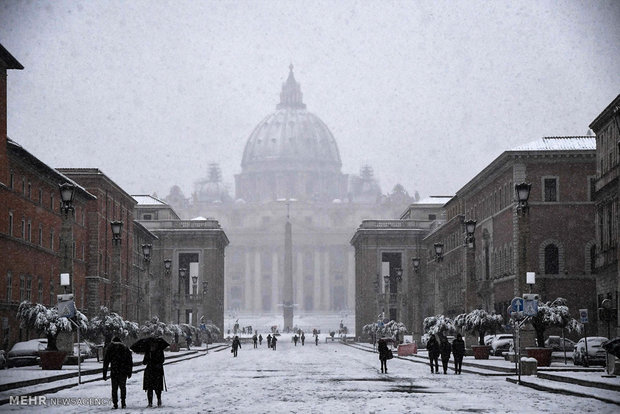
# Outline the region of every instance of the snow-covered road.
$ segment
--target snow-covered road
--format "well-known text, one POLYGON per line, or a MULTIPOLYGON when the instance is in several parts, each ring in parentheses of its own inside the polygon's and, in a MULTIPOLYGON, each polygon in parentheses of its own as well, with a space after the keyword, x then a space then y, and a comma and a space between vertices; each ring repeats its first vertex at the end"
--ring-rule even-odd
MULTIPOLYGON (((583 413, 618 413, 617 406, 590 399, 541 392, 507 383, 504 377, 485 377, 471 374, 455 375, 451 372, 447 375, 432 375, 427 365, 396 359, 388 361, 389 374, 380 374, 377 355, 340 344, 323 342, 316 346, 311 342, 295 347, 285 335, 278 343, 277 351, 268 350, 265 344, 254 350, 251 344, 244 345, 235 359, 228 350, 210 353, 204 357, 165 366, 168 391, 163 394, 163 406, 155 412, 194 413, 198 412, 231 413, 361 413, 460 412, 491 413, 501 412, 538 413, 578 412, 583 413)), ((122 412, 153 412, 146 408, 146 397, 142 389, 142 373, 136 373, 128 382, 128 408, 122 412)), ((109 397, 111 383, 99 381, 56 393, 54 397, 109 397)), ((46 413, 93 412, 108 411, 111 406, 46 406, 46 413)), ((32 412, 42 407, 22 407, 5 405, 0 407, 0 411, 13 411, 32 412)))

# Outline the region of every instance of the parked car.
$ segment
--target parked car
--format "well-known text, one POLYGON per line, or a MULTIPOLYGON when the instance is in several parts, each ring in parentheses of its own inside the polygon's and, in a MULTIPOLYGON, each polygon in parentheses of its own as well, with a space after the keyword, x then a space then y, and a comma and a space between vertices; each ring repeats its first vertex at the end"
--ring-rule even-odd
POLYGON ((573 351, 575 344, 575 342, 567 338, 562 339, 560 336, 549 336, 545 341, 544 345, 548 348, 552 348, 552 352, 569 351, 573 351))
POLYGON ((499 334, 501 335, 496 335, 494 339, 491 343, 491 347, 490 354, 496 356, 501 356, 505 352, 509 351, 513 343, 513 336, 510 334, 499 334))
POLYGON ((27 341, 15 343, 7 355, 7 366, 8 368, 20 366, 36 365, 40 363, 39 352, 45 350, 47 347, 47 338, 40 338, 27 341))
MULTIPOLYGON (((80 342, 79 347, 80 345, 80 355, 84 358, 92 358, 96 357, 96 349, 93 349, 89 343, 85 342, 80 342)), ((74 349, 74 355, 78 355, 78 343, 74 343, 73 345, 74 349)))
MULTIPOLYGON (((589 364, 597 364, 606 365, 606 356, 607 352, 601 347, 602 343, 609 339, 605 337, 587 337, 587 348, 588 346, 587 355, 589 364)), ((581 338, 574 346, 573 355, 573 360, 575 365, 584 365, 586 357, 585 342, 585 338, 581 338)))
POLYGON ((484 338, 484 345, 489 346, 491 346, 491 344, 493 341, 497 336, 498 335, 492 334, 490 335, 485 335, 484 338))
POLYGON ((0 369, 5 369, 6 367, 6 353, 4 350, 0 350, 0 369))

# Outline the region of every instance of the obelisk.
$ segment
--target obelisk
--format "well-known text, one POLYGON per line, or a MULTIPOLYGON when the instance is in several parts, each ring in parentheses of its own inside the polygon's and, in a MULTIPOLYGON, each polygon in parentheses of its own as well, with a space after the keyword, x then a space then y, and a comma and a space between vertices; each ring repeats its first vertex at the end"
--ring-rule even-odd
POLYGON ((285 331, 287 331, 293 328, 293 311, 294 307, 293 302, 293 279, 292 234, 292 226, 289 220, 289 206, 287 202, 287 219, 285 224, 284 267, 283 292, 283 327, 285 331))

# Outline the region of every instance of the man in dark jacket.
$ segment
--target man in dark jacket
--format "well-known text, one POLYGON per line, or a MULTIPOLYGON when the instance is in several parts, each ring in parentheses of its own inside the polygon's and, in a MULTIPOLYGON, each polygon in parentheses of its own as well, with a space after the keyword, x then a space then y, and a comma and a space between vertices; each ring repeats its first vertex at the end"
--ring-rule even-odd
POLYGON ((271 340, 271 347, 275 352, 276 348, 276 345, 277 339, 275 335, 275 333, 271 340))
POLYGON ((241 344, 239 339, 238 336, 235 336, 232 342, 232 346, 233 356, 237 358, 238 348, 241 348, 241 344))
POLYGON ((302 331, 300 339, 301 339, 302 346, 304 345, 305 341, 305 335, 303 331, 302 331))
POLYGON ((258 346, 257 341, 258 343, 258 337, 256 333, 254 333, 253 338, 252 336, 254 348, 257 348, 258 346))
POLYGON ((443 370, 443 374, 447 374, 448 365, 451 353, 452 352, 451 345, 445 336, 441 336, 441 341, 439 346, 440 348, 440 352, 443 370))
POLYGON ((438 360, 440 352, 439 345, 436 340, 435 335, 431 335, 427 343, 426 347, 427 347, 430 364, 431 369, 431 373, 439 373, 438 368, 438 360))
POLYGON ((131 377, 132 373, 133 364, 131 351, 121 341, 119 337, 114 337, 111 343, 106 347, 103 365, 103 380, 107 380, 108 367, 110 366, 110 374, 112 390, 112 398, 114 409, 118 408, 118 390, 120 387, 121 401, 121 407, 126 408, 126 380, 131 377))
POLYGON ((271 348, 271 340, 272 338, 270 334, 268 334, 267 338, 267 342, 268 348, 271 348))
POLYGON ((456 337, 452 343, 452 351, 454 358, 455 374, 461 374, 462 363, 463 357, 465 353, 465 344, 460 333, 457 333, 456 337))
POLYGON ((262 334, 259 334, 258 341, 259 339, 259 345, 262 346, 262 341, 263 339, 262 334))

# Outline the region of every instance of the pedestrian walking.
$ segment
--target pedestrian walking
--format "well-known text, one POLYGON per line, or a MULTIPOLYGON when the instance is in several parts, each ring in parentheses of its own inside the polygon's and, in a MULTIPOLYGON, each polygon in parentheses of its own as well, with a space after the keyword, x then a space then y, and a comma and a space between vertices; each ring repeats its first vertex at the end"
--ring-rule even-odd
POLYGON ((315 337, 315 345, 318 346, 319 340, 318 334, 316 334, 315 337))
POLYGON ((262 334, 259 334, 258 341, 259 339, 259 345, 262 346, 262 341, 263 339, 262 334))
POLYGON ((434 334, 430 336, 430 337, 427 343, 427 347, 429 359, 430 363, 431 373, 439 373, 438 365, 438 361, 440 353, 439 345, 436 339, 434 334))
POLYGON ((276 348, 276 345, 277 339, 275 335, 274 335, 271 340, 271 347, 275 352, 276 348))
POLYGON ((268 348, 271 348, 271 342, 272 338, 270 334, 268 334, 267 338, 267 342, 268 348))
POLYGON ((257 344, 258 338, 255 332, 252 338, 253 340, 254 349, 255 348, 259 347, 258 346, 257 344))
POLYGON ((305 335, 303 331, 302 331, 300 339, 301 339, 301 343, 303 347, 304 346, 305 340, 305 335))
POLYGON ((381 365, 381 373, 387 373, 387 364, 386 362, 388 358, 388 355, 390 352, 385 339, 381 338, 378 342, 378 346, 379 358, 381 365))
POLYGON ((447 374, 448 365, 450 357, 452 350, 450 342, 448 341, 446 337, 442 335, 440 345, 439 344, 442 364, 444 374, 447 374))
POLYGON ((146 353, 143 362, 146 366, 144 371, 143 390, 147 391, 148 407, 153 407, 153 390, 157 397, 157 406, 160 407, 162 405, 161 394, 164 387, 164 370, 163 366, 165 358, 163 350, 159 347, 155 341, 151 341, 150 348, 146 353))
POLYGON ((103 378, 105 382, 107 378, 108 365, 110 369, 112 400, 114 408, 118 408, 118 390, 120 387, 121 401, 121 408, 126 408, 126 380, 131 377, 133 367, 132 354, 128 347, 121 342, 120 338, 114 337, 111 343, 106 347, 103 365, 103 378))
POLYGON ((191 345, 192 343, 192 339, 191 334, 188 334, 186 337, 186 342, 188 350, 190 350, 191 345))
POLYGON ((295 334, 293 338, 294 344, 296 347, 297 345, 297 343, 299 339, 299 337, 295 334))
MULTIPOLYGON (((236 357, 237 357, 238 352, 238 348, 241 348, 241 344, 239 339, 238 336, 235 336, 232 342, 232 346, 233 356, 236 357)), ((256 346, 256 343, 255 344, 256 346)))
POLYGON ((455 374, 461 374, 462 363, 465 352, 465 344, 461 334, 457 333, 456 337, 452 343, 452 351, 454 358, 455 374))

